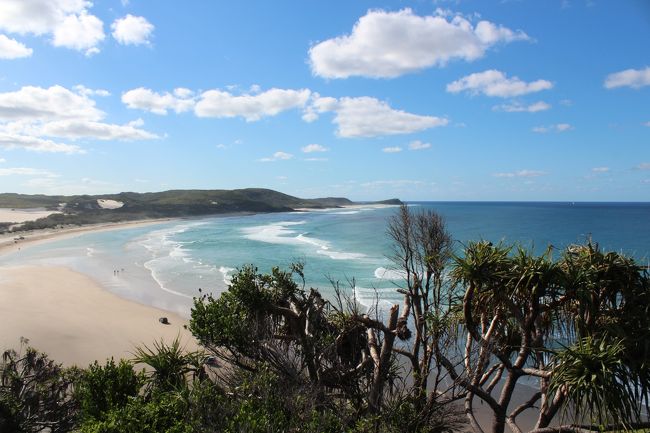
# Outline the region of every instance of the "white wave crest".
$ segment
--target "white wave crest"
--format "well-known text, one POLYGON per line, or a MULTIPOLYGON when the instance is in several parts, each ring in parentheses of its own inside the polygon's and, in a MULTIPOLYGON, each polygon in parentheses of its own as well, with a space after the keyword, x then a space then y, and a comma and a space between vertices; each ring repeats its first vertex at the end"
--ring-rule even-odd
POLYGON ((231 267, 221 266, 219 269, 219 271, 222 275, 224 283, 229 286, 231 284, 232 280, 232 273, 237 269, 231 267))
POLYGON ((290 227, 305 224, 305 221, 290 222, 284 221, 261 226, 248 227, 241 229, 247 239, 268 243, 286 245, 304 246, 306 245, 316 247, 316 253, 327 256, 335 260, 357 260, 366 257, 365 254, 360 253, 344 252, 332 250, 329 242, 313 237, 307 236, 308 233, 298 233, 297 231, 287 228, 290 227))
POLYGON ((400 270, 392 269, 388 269, 384 267, 379 267, 375 269, 374 274, 375 278, 379 279, 395 281, 398 280, 405 280, 407 275, 404 271, 400 270))

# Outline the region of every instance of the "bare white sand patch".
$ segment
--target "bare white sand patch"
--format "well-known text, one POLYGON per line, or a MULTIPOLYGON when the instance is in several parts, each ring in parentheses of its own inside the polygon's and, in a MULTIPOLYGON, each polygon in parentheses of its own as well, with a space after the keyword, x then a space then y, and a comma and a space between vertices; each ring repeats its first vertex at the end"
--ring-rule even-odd
POLYGON ((18 209, 0 208, 0 222, 22 223, 35 220, 41 218, 43 218, 55 213, 61 213, 57 211, 47 210, 44 208, 18 209))
POLYGON ((97 202, 100 207, 104 209, 117 209, 123 207, 124 203, 119 201, 106 199, 98 199, 97 202))

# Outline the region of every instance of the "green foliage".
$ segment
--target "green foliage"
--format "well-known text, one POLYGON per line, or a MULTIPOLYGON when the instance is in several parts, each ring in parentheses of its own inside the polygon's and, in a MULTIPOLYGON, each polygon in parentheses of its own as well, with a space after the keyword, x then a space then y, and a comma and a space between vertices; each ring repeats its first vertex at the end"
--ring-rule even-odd
POLYGON ((635 399, 636 393, 634 389, 637 384, 632 371, 625 365, 623 355, 625 349, 622 340, 607 339, 597 340, 591 337, 587 337, 578 341, 574 345, 559 352, 555 359, 556 365, 550 387, 552 394, 564 387, 567 391, 567 408, 571 407, 577 419, 586 416, 591 423, 602 425, 610 424, 628 426, 640 420, 640 401, 635 399))
POLYGON ((170 345, 166 344, 163 340, 153 343, 153 349, 146 346, 136 348, 134 362, 148 365, 151 369, 147 374, 147 381, 150 387, 149 392, 179 391, 187 387, 188 375, 193 379, 203 379, 207 376, 202 365, 204 356, 204 352, 185 352, 181 345, 178 337, 170 345))
MULTIPOLYGON (((29 433, 42 431, 47 428, 51 433, 66 432, 72 429, 75 423, 76 415, 76 407, 75 402, 71 397, 72 383, 78 371, 63 368, 43 354, 28 346, 23 354, 9 349, 3 353, 0 365, 0 431, 5 432, 15 431, 29 433)), ((22 338, 22 343, 27 343, 22 338)))
POLYGON ((79 401, 81 419, 103 419, 106 413, 125 407, 132 398, 137 396, 140 389, 144 383, 144 373, 136 373, 131 362, 121 359, 117 365, 111 357, 103 367, 96 361, 83 371, 75 385, 75 398, 79 401))
POLYGON ((176 392, 155 393, 151 399, 135 398, 129 400, 128 404, 121 408, 111 410, 104 415, 101 421, 88 422, 82 426, 82 433, 194 433, 199 431, 189 417, 189 404, 185 394, 176 392))

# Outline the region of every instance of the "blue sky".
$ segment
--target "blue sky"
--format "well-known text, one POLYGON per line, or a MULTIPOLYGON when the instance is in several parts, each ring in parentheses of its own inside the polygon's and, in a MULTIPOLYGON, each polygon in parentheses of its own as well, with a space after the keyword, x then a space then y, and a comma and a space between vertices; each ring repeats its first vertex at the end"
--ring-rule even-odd
POLYGON ((3 0, 0 4, 0 192, 61 194, 264 187, 303 197, 344 196, 360 201, 396 197, 406 200, 523 200, 648 201, 650 190, 650 3, 644 0, 367 1, 363 0, 186 1, 100 0, 3 0))

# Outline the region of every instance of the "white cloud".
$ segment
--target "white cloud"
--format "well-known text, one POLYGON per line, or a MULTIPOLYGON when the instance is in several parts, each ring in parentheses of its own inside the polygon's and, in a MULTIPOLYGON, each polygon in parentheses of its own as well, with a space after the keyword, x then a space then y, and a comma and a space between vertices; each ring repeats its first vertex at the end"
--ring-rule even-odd
POLYGON ((597 173, 605 173, 610 171, 610 168, 608 167, 595 167, 591 169, 592 172, 597 173))
POLYGON ((85 153, 79 146, 62 143, 58 143, 51 140, 41 138, 32 136, 15 134, 0 133, 0 147, 6 149, 18 149, 18 148, 30 151, 46 153, 66 153, 68 154, 85 153))
POLYGON ((650 85, 650 66, 640 70, 630 69, 610 74, 605 78, 604 87, 608 89, 623 87, 630 87, 634 89, 638 89, 642 87, 650 85))
POLYGON ((50 178, 57 177, 59 176, 47 170, 31 168, 18 167, 14 168, 0 168, 0 176, 12 176, 16 175, 25 176, 42 176, 50 178))
POLYGON ((104 39, 103 24, 97 17, 88 13, 88 9, 92 6, 92 2, 85 0, 3 0, 0 4, 0 29, 17 34, 52 35, 52 45, 65 47, 87 52, 87 55, 93 54, 99 51, 97 45, 104 39))
POLYGON ((507 172, 497 173, 493 174, 494 177, 507 178, 518 178, 522 177, 524 178, 537 177, 542 176, 548 174, 544 171, 530 170, 520 170, 515 172, 507 172))
POLYGON ((533 113, 547 110, 551 108, 551 105, 543 101, 539 101, 528 105, 523 104, 520 102, 515 101, 508 104, 503 104, 491 107, 494 111, 515 112, 526 112, 533 113))
POLYGON ((382 149, 382 152, 387 153, 398 153, 402 151, 403 150, 402 148, 397 146, 392 146, 394 147, 386 147, 382 149))
POLYGON ((106 97, 110 96, 110 92, 106 90, 102 89, 91 89, 83 85, 79 84, 79 85, 74 86, 74 90, 78 93, 84 96, 97 96, 106 97))
POLYGON ((102 21, 96 17, 85 12, 79 15, 69 15, 54 29, 52 42, 54 46, 70 48, 81 51, 85 51, 86 55, 92 55, 99 52, 97 45, 105 38, 102 21))
POLYGON ((312 47, 309 51, 312 73, 327 78, 346 78, 352 76, 363 76, 379 78, 390 78, 434 66, 442 66, 451 60, 460 59, 471 61, 483 56, 486 50, 498 43, 529 39, 527 35, 521 31, 513 31, 505 27, 486 21, 481 21, 474 26, 470 21, 460 15, 451 16, 440 9, 432 16, 416 16, 410 8, 395 12, 389 12, 382 10, 369 10, 354 26, 351 33, 324 41, 312 47))
POLYGON ((646 162, 642 163, 641 163, 635 167, 635 169, 640 170, 650 170, 650 163, 646 162))
POLYGON ((107 114, 95 107, 95 101, 88 97, 92 94, 101 95, 108 93, 104 90, 92 90, 80 85, 75 87, 76 92, 61 86, 46 88, 27 86, 13 92, 0 93, 0 146, 10 149, 22 148, 28 150, 43 152, 84 153, 78 146, 53 141, 45 137, 53 137, 74 139, 125 140, 140 140, 158 138, 155 134, 139 129, 143 124, 141 119, 122 125, 118 125, 101 122, 107 114))
POLYGON ((307 153, 321 152, 325 152, 329 150, 329 149, 321 145, 317 144, 310 144, 301 148, 302 152, 307 153))
POLYGON ((650 127, 650 121, 643 123, 644 126, 649 127, 650 127))
POLYGON ((556 124, 547 126, 542 126, 532 127, 532 131, 537 133, 558 132, 563 132, 568 131, 573 129, 572 125, 565 123, 556 124))
POLYGON ((123 18, 115 20, 111 26, 113 36, 120 44, 127 45, 135 45, 148 44, 150 43, 149 39, 155 27, 145 18, 140 16, 135 16, 128 14, 123 18))
POLYGON ((262 158, 258 161, 265 162, 272 162, 282 160, 288 160, 293 158, 293 155, 285 152, 279 151, 274 153, 271 157, 262 158))
POLYGON ((125 125, 110 124, 99 122, 71 120, 63 120, 44 124, 39 132, 43 135, 48 136, 74 139, 87 138, 102 140, 145 140, 159 138, 157 135, 138 128, 137 126, 141 126, 141 122, 131 122, 125 125))
POLYGON ((477 94, 481 93, 487 96, 505 98, 514 97, 549 89, 553 87, 553 83, 546 80, 538 80, 528 83, 523 81, 517 77, 507 78, 503 72, 496 70, 487 70, 479 73, 474 73, 448 84, 446 87, 447 92, 453 93, 457 93, 465 91, 471 94, 477 94))
POLYGON ((306 161, 313 162, 325 162, 329 160, 328 158, 322 158, 314 157, 312 158, 307 158, 303 159, 306 161))
POLYGON ((5 163, 6 161, 6 159, 2 158, 0 158, 0 163, 5 163))
POLYGON ((33 50, 27 47, 23 44, 15 40, 10 38, 5 35, 0 34, 0 59, 13 59, 27 57, 32 56, 33 50))
POLYGON ((93 100, 82 94, 75 93, 62 86, 55 85, 46 89, 40 87, 26 86, 15 92, 0 93, 0 120, 52 120, 75 119, 98 120, 104 116, 103 112, 96 108, 93 100))
POLYGON ((189 89, 181 88, 175 89, 173 94, 168 92, 162 93, 158 93, 146 88, 142 87, 130 90, 122 94, 121 100, 128 108, 145 110, 160 115, 166 115, 169 109, 179 113, 189 111, 195 106, 195 99, 191 96, 194 94, 189 89))
POLYGON ((51 33, 58 24, 68 15, 82 13, 92 4, 88 1, 84 0, 3 0, 0 4, 0 27, 12 33, 25 34, 29 33, 37 35, 51 33))
POLYGON ((371 97, 363 97, 353 98, 345 97, 338 100, 334 98, 320 98, 315 99, 306 111, 310 121, 318 117, 318 113, 335 112, 334 123, 338 125, 337 134, 342 137, 371 137, 387 135, 411 133, 439 126, 444 126, 448 124, 448 120, 444 118, 412 114, 401 110, 392 109, 387 103, 371 97))
POLYGON ((431 147, 431 143, 425 143, 419 140, 416 140, 411 142, 408 146, 410 150, 420 150, 427 149, 431 147))
POLYGON ((290 109, 303 107, 309 99, 311 92, 307 89, 294 90, 273 88, 263 92, 253 94, 233 95, 232 93, 216 89, 203 92, 194 108, 195 114, 200 117, 230 118, 237 117, 243 117, 247 122, 257 121, 264 117, 273 116, 290 109))

